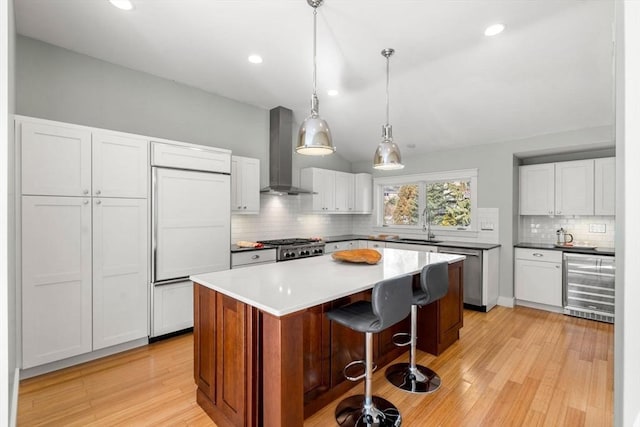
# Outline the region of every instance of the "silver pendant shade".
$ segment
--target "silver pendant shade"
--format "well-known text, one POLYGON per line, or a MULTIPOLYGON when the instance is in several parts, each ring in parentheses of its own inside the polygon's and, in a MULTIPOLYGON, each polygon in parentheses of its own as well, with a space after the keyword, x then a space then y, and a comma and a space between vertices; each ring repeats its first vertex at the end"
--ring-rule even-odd
POLYGON ((307 2, 313 9, 313 16, 314 20, 313 31, 313 92, 311 100, 311 113, 303 122, 300 127, 298 135, 298 142, 296 148, 296 153, 307 155, 325 155, 335 153, 335 147, 333 146, 331 133, 327 122, 319 116, 319 103, 316 91, 316 45, 317 9, 323 2, 323 0, 307 0, 307 2))
POLYGON ((395 53, 394 49, 388 48, 381 51, 381 53, 386 59, 386 122, 382 129, 382 140, 378 146, 374 155, 373 168, 380 170, 395 170, 404 168, 404 165, 402 164, 400 151, 398 145, 393 141, 392 132, 392 127, 389 123, 389 57, 395 53))

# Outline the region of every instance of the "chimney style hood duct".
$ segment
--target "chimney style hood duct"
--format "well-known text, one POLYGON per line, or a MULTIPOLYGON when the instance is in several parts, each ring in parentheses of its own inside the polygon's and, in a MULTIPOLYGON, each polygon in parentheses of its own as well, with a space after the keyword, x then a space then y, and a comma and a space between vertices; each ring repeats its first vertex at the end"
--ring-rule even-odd
POLYGON ((292 110, 279 106, 270 110, 270 139, 269 172, 270 185, 268 187, 261 189, 261 193, 276 195, 284 195, 313 194, 313 192, 292 186, 292 164, 293 142, 293 132, 292 128, 293 120, 293 115, 292 110))

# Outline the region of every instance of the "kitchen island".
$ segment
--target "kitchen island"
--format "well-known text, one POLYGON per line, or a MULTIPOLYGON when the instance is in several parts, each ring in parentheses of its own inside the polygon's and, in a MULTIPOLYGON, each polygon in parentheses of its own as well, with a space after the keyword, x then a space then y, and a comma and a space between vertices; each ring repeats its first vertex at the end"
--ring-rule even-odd
MULTIPOLYGON (((462 322, 462 256, 385 248, 382 260, 376 265, 342 263, 325 256, 198 275, 191 277, 194 282, 194 369, 198 403, 219 426, 302 426, 304 419, 353 386, 342 377, 342 368, 350 361, 363 358, 363 335, 331 323, 323 313, 334 307, 369 298, 371 288, 379 281, 404 275, 414 275, 414 286, 418 286, 417 277, 422 268, 428 264, 443 261, 449 262, 449 292, 445 298, 420 310, 418 334, 420 349, 437 354, 457 340, 462 322)), ((408 331, 408 322, 377 335, 375 358, 380 367, 407 350, 397 348, 391 344, 391 335, 399 330, 408 331)))

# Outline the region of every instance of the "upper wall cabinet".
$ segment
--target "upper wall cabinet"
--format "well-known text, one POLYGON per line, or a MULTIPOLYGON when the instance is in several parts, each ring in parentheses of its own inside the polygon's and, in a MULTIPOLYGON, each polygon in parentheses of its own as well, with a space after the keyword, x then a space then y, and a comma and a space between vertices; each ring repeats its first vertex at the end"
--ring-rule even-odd
POLYGON ((532 165, 522 166, 519 168, 520 180, 520 215, 553 215, 555 211, 555 180, 555 171, 554 164, 541 164, 537 165, 532 165))
POLYGON ((249 214, 258 214, 260 209, 260 163, 259 159, 236 156, 232 156, 231 163, 231 180, 232 184, 231 197, 231 208, 234 213, 249 214))
POLYGON ((372 175, 368 173, 358 173, 354 175, 355 182, 354 193, 354 213, 368 214, 372 213, 373 207, 373 182, 372 175))
POLYGON ((615 165, 615 157, 607 158, 595 159, 595 168, 594 173, 595 177, 594 200, 595 205, 594 207, 596 215, 615 215, 615 165))
POLYGON ((24 122, 20 124, 22 169, 21 176, 22 194, 34 195, 119 197, 132 198, 146 198, 148 190, 148 141, 104 132, 92 132, 88 129, 70 126, 68 127, 37 123, 24 122))
POLYGON ((309 208, 312 212, 336 214, 371 213, 372 209, 372 179, 370 174, 356 174, 317 168, 306 168, 301 170, 301 187, 311 189, 314 193, 310 199, 309 208))
POLYGON ((594 215, 594 160, 583 160, 555 163, 555 170, 556 175, 555 182, 555 215, 594 215))
POLYGON ((615 159, 611 158, 595 159, 522 166, 520 168, 520 215, 614 215, 615 198, 615 159))

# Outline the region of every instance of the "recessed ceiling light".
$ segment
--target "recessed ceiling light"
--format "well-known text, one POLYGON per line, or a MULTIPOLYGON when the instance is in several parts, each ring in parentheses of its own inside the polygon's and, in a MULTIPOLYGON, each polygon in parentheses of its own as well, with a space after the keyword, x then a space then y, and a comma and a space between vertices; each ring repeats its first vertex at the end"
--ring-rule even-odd
POLYGON ((112 5, 122 10, 131 10, 133 9, 133 5, 131 1, 129 0, 109 0, 112 5))
POLYGON ((331 89, 327 91, 328 96, 337 96, 339 94, 338 90, 334 89, 331 89))
POLYGON ((262 57, 258 55, 253 54, 248 57, 248 61, 254 64, 259 64, 263 62, 263 61, 262 57))
POLYGON ((486 28, 484 32, 485 36, 493 36, 499 34, 505 29, 505 25, 501 24, 495 24, 486 28))
POLYGON ((414 149, 416 148, 416 144, 411 143, 406 145, 408 147, 406 148, 414 149))

